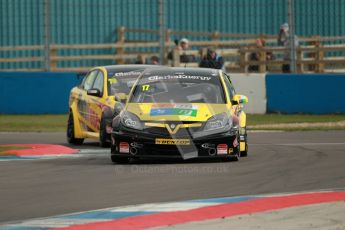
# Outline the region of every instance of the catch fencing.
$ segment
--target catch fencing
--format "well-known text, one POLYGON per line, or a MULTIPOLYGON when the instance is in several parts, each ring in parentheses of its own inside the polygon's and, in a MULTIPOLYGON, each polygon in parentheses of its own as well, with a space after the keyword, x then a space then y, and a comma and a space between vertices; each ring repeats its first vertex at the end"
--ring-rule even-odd
MULTIPOLYGON (((240 0, 132 0, 128 1, 114 0, 0 0, 0 71, 65 71, 77 69, 86 69, 93 66, 132 62, 138 54, 158 55, 163 43, 165 47, 165 52, 174 46, 173 41, 186 37, 194 43, 191 51, 198 55, 199 49, 209 46, 216 46, 218 51, 226 57, 229 64, 240 72, 246 71, 247 66, 254 64, 260 65, 260 72, 265 69, 265 65, 273 65, 272 69, 280 70, 276 66, 283 63, 264 63, 262 59, 257 63, 248 63, 247 57, 249 52, 255 52, 246 47, 254 43, 245 40, 249 37, 253 40, 264 35, 266 39, 275 41, 281 24, 289 21, 289 15, 293 15, 294 31, 301 38, 309 38, 311 42, 302 42, 302 48, 298 54, 297 67, 299 72, 326 72, 343 71, 342 61, 345 55, 343 49, 345 30, 345 0, 240 0), (216 43, 217 39, 221 42, 235 42, 243 44, 224 47, 216 43), (118 29, 122 27, 126 28, 122 37, 118 29), (159 42, 163 37, 170 38, 166 43, 159 42), (294 2, 293 7, 290 13, 288 5, 294 2), (205 42, 203 47, 196 42, 205 42), (159 32, 165 30, 164 36, 159 32), (160 15, 164 20, 160 21, 160 15), (241 51, 235 51, 243 47, 241 51), (310 48, 314 50, 304 50, 310 48)), ((268 48, 275 49, 275 45, 272 41, 268 48)), ((273 50, 279 55, 280 50, 273 50)))

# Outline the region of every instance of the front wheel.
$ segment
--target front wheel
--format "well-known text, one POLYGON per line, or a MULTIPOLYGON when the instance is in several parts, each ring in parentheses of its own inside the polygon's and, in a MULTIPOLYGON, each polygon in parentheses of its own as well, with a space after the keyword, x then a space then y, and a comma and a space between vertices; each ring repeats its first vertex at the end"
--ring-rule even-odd
POLYGON ((239 161, 240 157, 240 151, 239 146, 237 151, 236 149, 236 153, 228 158, 228 161, 239 161))
POLYGON ((248 145, 247 134, 247 130, 245 126, 242 130, 245 130, 244 131, 244 132, 242 131, 242 133, 240 132, 242 140, 243 139, 244 139, 245 147, 244 151, 241 151, 241 157, 247 157, 248 155, 248 145))
POLYGON ((116 151, 116 148, 112 143, 111 148, 111 160, 113 163, 120 164, 126 164, 130 162, 130 158, 121 156, 113 155, 114 154, 118 154, 118 151, 116 151))
POLYGON ((83 143, 84 139, 82 138, 75 138, 75 135, 74 122, 72 110, 69 115, 67 127, 67 139, 68 143, 76 145, 81 145, 83 143))
POLYGON ((106 123, 103 117, 102 118, 100 124, 100 125, 99 142, 101 147, 109 147, 108 136, 109 135, 106 131, 106 123))
POLYGON ((234 154, 231 155, 226 157, 226 158, 221 159, 226 162, 229 161, 239 161, 241 155, 240 146, 240 141, 239 143, 240 139, 238 134, 237 138, 238 144, 236 148, 234 150, 234 154))
POLYGON ((248 145, 246 141, 245 144, 245 150, 243 151, 241 151, 241 157, 247 157, 248 155, 248 145))
POLYGON ((128 164, 130 160, 128 157, 122 157, 111 155, 111 160, 113 163, 120 164, 128 164))

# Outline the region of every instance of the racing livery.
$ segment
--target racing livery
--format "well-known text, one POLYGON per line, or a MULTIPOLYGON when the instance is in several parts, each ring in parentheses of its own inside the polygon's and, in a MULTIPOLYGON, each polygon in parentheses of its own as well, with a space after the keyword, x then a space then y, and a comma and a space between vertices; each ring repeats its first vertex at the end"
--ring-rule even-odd
POLYGON ((241 156, 246 156, 248 150, 246 130, 246 115, 243 110, 243 105, 249 101, 246 96, 236 94, 229 76, 220 70, 193 68, 159 68, 159 69, 146 69, 133 87, 127 102, 119 114, 113 119, 112 126, 111 161, 121 163, 127 163, 131 158, 154 157, 181 157, 185 159, 200 157, 208 157, 237 160, 241 156))
POLYGON ((88 72, 79 86, 72 88, 69 99, 69 116, 67 128, 67 139, 70 144, 82 144, 85 138, 92 138, 99 139, 100 145, 103 147, 108 146, 110 142, 111 124, 112 119, 114 116, 114 107, 117 103, 124 102, 127 98, 128 93, 142 71, 146 68, 154 66, 144 65, 115 65, 111 66, 95 67, 88 72))

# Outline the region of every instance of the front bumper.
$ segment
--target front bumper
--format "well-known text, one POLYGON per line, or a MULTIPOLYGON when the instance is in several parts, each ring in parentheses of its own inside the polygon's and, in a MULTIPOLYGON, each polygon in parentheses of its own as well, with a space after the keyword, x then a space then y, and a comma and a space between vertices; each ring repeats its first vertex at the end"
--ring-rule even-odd
POLYGON ((112 131, 112 141, 113 145, 111 154, 115 156, 120 156, 134 158, 150 158, 154 157, 163 158, 181 158, 185 159, 192 158, 227 158, 238 155, 240 150, 239 145, 239 140, 237 136, 229 132, 213 135, 194 138, 189 136, 181 137, 174 137, 159 136, 147 133, 120 131, 112 131), (168 139, 189 140, 189 145, 164 144, 156 144, 156 139, 168 139), (128 151, 121 151, 120 143, 128 143, 129 146, 128 151))

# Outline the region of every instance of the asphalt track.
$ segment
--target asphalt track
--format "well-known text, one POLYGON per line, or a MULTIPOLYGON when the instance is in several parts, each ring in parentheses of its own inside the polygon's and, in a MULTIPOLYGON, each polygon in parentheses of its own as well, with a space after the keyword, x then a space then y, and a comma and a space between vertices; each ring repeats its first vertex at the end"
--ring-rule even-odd
MULTIPOLYGON (((5 161, 0 162, 0 223, 5 222, 103 208, 135 204, 208 198, 271 193, 292 192, 336 188, 343 188, 345 184, 345 131, 331 131, 327 132, 307 132, 249 133, 250 152, 248 158, 243 158, 238 162, 200 161, 183 162, 179 161, 151 161, 135 162, 130 165, 114 165, 110 162, 108 149, 99 148, 95 142, 88 142, 80 147, 83 153, 78 157, 45 160, 5 161)), ((65 144, 65 133, 0 133, 0 144, 31 143, 38 143, 65 144)))

